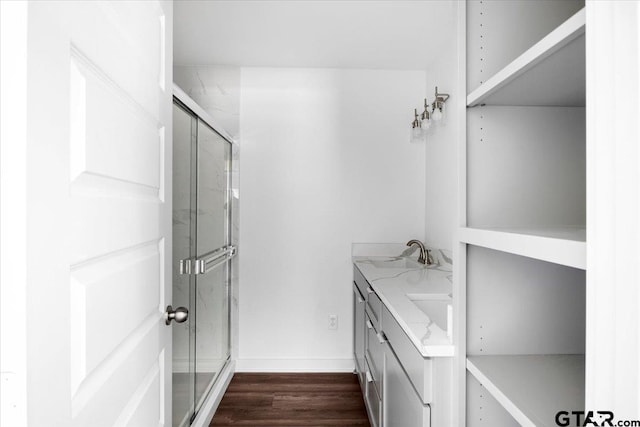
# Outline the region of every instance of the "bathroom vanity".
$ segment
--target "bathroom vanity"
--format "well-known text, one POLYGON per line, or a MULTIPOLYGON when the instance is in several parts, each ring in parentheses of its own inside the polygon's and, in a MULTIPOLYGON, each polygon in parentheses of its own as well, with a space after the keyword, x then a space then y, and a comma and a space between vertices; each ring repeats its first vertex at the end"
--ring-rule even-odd
POLYGON ((357 255, 368 249, 354 245, 353 268, 354 320, 354 359, 368 413, 372 426, 443 426, 451 424, 452 375, 454 348, 452 342, 452 275, 450 259, 437 250, 435 255, 436 263, 428 266, 417 262, 414 257, 383 255, 395 253, 400 254, 407 248, 403 245, 369 246, 370 255, 357 255))

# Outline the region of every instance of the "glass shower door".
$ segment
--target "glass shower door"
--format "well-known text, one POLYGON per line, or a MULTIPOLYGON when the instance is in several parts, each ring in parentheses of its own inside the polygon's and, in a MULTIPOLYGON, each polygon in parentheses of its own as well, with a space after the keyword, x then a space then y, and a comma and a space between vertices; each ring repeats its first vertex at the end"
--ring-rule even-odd
POLYGON ((173 325, 173 426, 185 427, 191 424, 230 357, 230 312, 229 308, 230 260, 233 250, 230 246, 230 196, 231 144, 212 129, 180 101, 175 100, 173 111, 173 302, 189 309, 187 322, 173 325))
POLYGON ((192 172, 195 168, 195 159, 197 136, 197 117, 180 106, 173 104, 173 202, 172 281, 173 301, 176 307, 184 306, 190 309, 190 315, 185 323, 173 323, 172 328, 172 371, 173 389, 172 402, 172 426, 189 426, 194 411, 195 389, 195 340, 193 336, 193 317, 195 276, 181 274, 179 261, 193 258, 194 247, 192 238, 195 234, 196 219, 195 210, 195 186, 192 172))
POLYGON ((229 327, 229 284, 228 257, 223 255, 230 244, 229 225, 229 208, 230 144, 212 129, 203 122, 198 122, 197 164, 197 206, 196 257, 204 262, 205 272, 196 276, 196 310, 195 325, 196 353, 194 368, 196 381, 195 398, 197 411, 230 356, 229 327))

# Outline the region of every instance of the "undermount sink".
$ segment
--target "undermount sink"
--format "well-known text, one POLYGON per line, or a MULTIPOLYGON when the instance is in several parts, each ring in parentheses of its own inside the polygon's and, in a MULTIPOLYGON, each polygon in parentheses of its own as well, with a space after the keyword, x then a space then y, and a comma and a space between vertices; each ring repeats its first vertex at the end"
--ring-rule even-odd
POLYGON ((435 323, 443 330, 449 332, 451 319, 449 317, 449 313, 452 301, 451 297, 447 294, 406 294, 409 299, 415 306, 429 317, 429 319, 435 323))
POLYGON ((426 266, 412 259, 408 258, 394 258, 394 259, 378 261, 371 261, 372 265, 377 268, 400 268, 404 269, 409 268, 423 268, 426 266))

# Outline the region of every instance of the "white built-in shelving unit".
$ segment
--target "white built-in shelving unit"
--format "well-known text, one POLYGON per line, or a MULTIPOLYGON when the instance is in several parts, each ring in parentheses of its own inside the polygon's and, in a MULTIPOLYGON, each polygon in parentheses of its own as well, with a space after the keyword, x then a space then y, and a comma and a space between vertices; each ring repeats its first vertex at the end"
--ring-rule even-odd
POLYGON ((467 426, 555 426, 555 415, 559 411, 584 409, 585 359, 586 188, 585 101, 585 9, 582 1, 522 1, 514 2, 469 0, 466 5, 466 84, 467 88, 466 139, 461 147, 460 176, 463 180, 458 238, 462 265, 457 271, 463 326, 458 343, 467 360, 458 366, 467 373, 460 376, 465 398, 459 405, 467 426))

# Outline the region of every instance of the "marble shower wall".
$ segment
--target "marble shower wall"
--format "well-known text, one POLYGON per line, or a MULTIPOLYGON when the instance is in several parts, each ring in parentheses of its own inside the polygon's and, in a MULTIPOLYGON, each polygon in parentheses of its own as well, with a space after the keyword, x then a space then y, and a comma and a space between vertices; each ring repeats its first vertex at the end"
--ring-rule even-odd
POLYGON ((176 65, 174 69, 174 82, 183 90, 201 107, 234 139, 238 139, 240 127, 239 123, 240 105, 240 68, 228 66, 182 66, 176 65))

